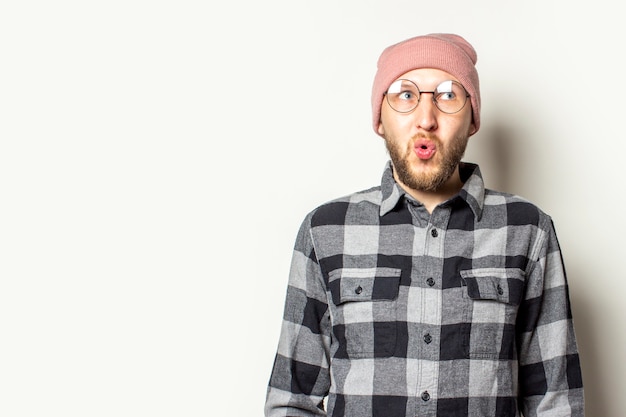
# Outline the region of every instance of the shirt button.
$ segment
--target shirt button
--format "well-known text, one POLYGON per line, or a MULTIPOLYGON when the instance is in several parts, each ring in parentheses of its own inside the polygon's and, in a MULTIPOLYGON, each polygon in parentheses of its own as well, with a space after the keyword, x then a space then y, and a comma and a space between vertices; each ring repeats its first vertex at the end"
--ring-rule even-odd
POLYGON ((426 282, 427 282, 428 285, 432 287, 433 286, 435 285, 435 280, 431 277, 429 278, 428 278, 426 282))
POLYGON ((355 293, 357 294, 361 294, 363 289, 361 288, 363 287, 359 286, 355 289, 355 293))
POLYGON ((431 236, 435 238, 438 236, 438 231, 435 229, 431 229, 431 236))
POLYGON ((497 292, 499 295, 503 295, 503 291, 502 287, 498 284, 496 290, 497 288, 497 292))
POLYGON ((429 334, 425 334, 427 335, 424 335, 423 339, 426 344, 430 344, 432 341, 432 336, 429 334))
POLYGON ((424 391, 421 395, 421 399, 424 401, 429 401, 430 399, 430 394, 426 391, 424 391))

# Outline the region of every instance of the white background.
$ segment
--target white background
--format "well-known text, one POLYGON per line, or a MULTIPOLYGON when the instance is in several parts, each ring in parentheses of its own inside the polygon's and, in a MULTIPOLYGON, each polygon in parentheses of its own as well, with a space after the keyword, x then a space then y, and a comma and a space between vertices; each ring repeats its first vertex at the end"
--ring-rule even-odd
POLYGON ((371 129, 369 95, 377 57, 385 46, 415 35, 436 32, 458 32, 476 47, 482 87, 482 129, 471 140, 466 159, 480 163, 489 187, 524 195, 553 216, 568 268, 575 321, 582 358, 589 417, 622 417, 626 392, 624 236, 625 69, 623 47, 626 31, 618 2, 604 0, 585 2, 533 0, 522 2, 478 1, 252 1, 3 1, 0 16, 0 416, 260 416, 277 342, 292 245, 301 219, 323 201, 378 184, 386 157, 382 141, 371 129))

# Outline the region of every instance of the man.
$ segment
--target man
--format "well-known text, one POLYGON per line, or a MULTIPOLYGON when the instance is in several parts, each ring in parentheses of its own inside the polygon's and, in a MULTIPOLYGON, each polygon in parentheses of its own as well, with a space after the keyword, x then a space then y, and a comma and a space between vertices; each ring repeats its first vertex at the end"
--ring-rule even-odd
POLYGON ((461 162, 468 140, 480 127, 480 96, 475 49, 461 36, 450 34, 433 34, 409 39, 385 49, 379 59, 372 93, 373 129, 384 138, 391 160, 384 172, 380 186, 329 202, 312 211, 303 221, 295 245, 280 340, 267 394, 265 416, 395 417, 400 416, 483 417, 547 417, 584 416, 581 372, 571 315, 567 283, 557 238, 550 217, 520 197, 485 189, 478 166, 461 162))

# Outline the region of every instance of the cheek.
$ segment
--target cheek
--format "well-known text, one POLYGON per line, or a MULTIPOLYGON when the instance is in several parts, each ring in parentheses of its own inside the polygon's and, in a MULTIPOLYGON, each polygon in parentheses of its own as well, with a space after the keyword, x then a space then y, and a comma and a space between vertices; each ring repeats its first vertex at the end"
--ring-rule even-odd
POLYGON ((397 117, 401 115, 391 109, 384 99, 382 104, 381 109, 380 121, 378 127, 378 134, 385 136, 392 136, 398 134, 396 133, 404 128, 402 126, 405 121, 406 117, 397 117))
POLYGON ((402 115, 395 112, 391 115, 389 111, 381 113, 381 120, 379 124, 378 131, 379 135, 398 137, 410 136, 414 123, 409 115, 402 115))
POLYGON ((470 117, 468 118, 457 118, 443 119, 439 125, 440 132, 446 132, 445 136, 449 136, 453 137, 460 136, 470 136, 474 133, 475 129, 470 117))

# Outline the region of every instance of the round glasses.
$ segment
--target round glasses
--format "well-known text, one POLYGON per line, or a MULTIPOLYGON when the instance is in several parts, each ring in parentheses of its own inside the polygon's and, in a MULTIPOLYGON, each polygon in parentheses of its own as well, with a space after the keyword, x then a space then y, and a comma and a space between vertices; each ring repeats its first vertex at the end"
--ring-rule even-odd
POLYGON ((400 79, 393 82, 385 94, 389 105, 394 110, 400 113, 407 113, 413 111, 418 105, 421 98, 421 94, 428 93, 433 95, 433 101, 436 107, 444 113, 451 114, 459 112, 466 104, 469 95, 462 85, 456 81, 448 80, 441 83, 432 91, 421 91, 415 83, 410 80, 404 79, 400 79))

